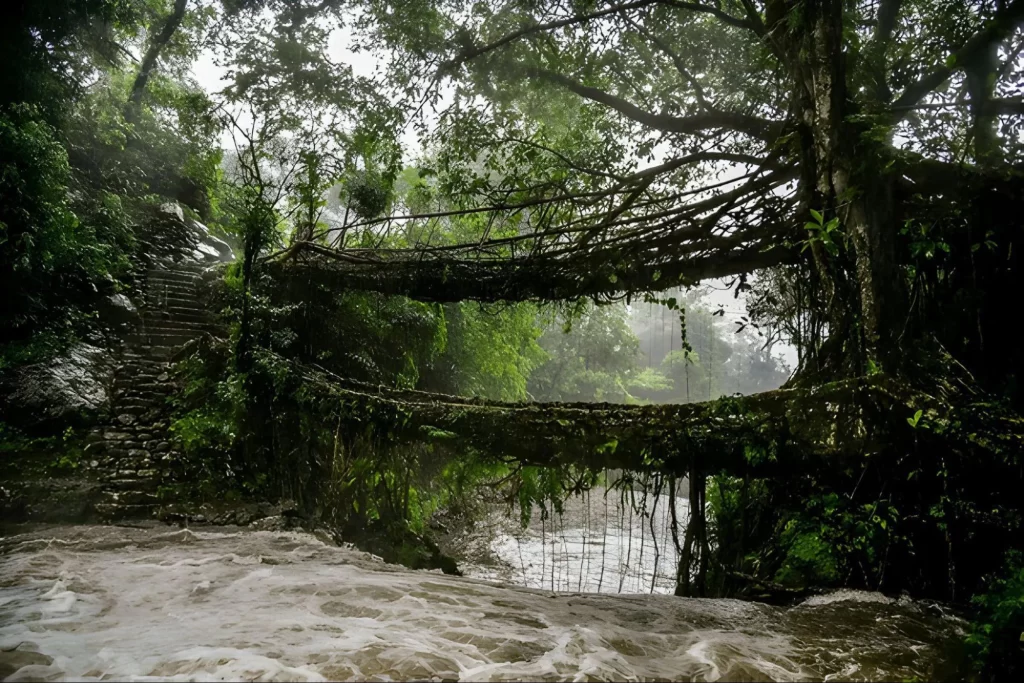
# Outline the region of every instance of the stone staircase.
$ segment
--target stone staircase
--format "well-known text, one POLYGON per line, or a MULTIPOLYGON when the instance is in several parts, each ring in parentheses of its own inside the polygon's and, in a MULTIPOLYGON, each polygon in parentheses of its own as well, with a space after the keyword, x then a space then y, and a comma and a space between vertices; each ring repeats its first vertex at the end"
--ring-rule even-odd
POLYGON ((178 457, 169 428, 170 410, 169 400, 179 389, 170 375, 173 355, 186 343, 215 329, 214 319, 203 305, 200 288, 204 264, 192 262, 159 263, 147 270, 143 286, 144 302, 140 309, 141 318, 135 330, 125 339, 114 375, 110 422, 93 429, 85 455, 92 467, 100 472, 104 481, 103 500, 94 507, 101 517, 110 520, 151 517, 159 505, 158 488, 178 457))

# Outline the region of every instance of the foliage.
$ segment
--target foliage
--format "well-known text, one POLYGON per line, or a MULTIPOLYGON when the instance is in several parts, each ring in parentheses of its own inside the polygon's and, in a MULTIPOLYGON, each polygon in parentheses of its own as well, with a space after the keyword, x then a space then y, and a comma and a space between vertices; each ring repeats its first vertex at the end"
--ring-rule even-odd
POLYGON ((626 386, 638 372, 639 341, 629 326, 627 310, 621 305, 588 307, 551 320, 539 340, 549 358, 530 375, 529 390, 535 400, 550 401, 602 401, 621 403, 631 399, 626 386))
MULTIPOLYGON (((6 69, 0 111, 0 286, 14 295, 6 298, 0 313, 0 369, 55 354, 76 337, 96 334, 96 305, 104 297, 130 286, 129 257, 135 255, 137 227, 153 194, 184 200, 201 213, 210 212, 209 187, 215 181, 219 152, 211 149, 212 129, 205 98, 191 85, 160 76, 151 80, 151 96, 132 123, 125 120, 125 102, 135 66, 125 64, 119 41, 139 41, 153 22, 161 21, 164 3, 50 0, 21 4, 3 25, 3 61, 18 67, 6 69)), ((177 41, 168 51, 163 66, 180 65, 195 55, 187 40, 177 41)), ((187 29, 199 31, 204 22, 190 19, 187 29)))
POLYGON ((29 433, 17 426, 0 420, 0 479, 8 483, 45 479, 73 475, 79 470, 84 459, 84 430, 68 427, 62 433, 40 434, 29 433))
POLYGON ((967 640, 980 680, 993 681, 1010 681, 1019 678, 1024 662, 1021 643, 1024 638, 1024 558, 1018 550, 1007 552, 1005 564, 997 576, 990 577, 987 587, 971 600, 978 613, 967 640))
MULTIPOLYGON (((1007 487, 992 487, 991 482, 1019 479, 1019 437, 1005 432, 1006 422, 997 428, 1006 407, 979 403, 940 414, 912 403, 880 420, 869 401, 861 418, 868 429, 884 435, 882 443, 864 442, 862 455, 850 459, 830 458, 830 467, 780 486, 771 480, 716 477, 709 487, 712 536, 715 540, 718 571, 713 580, 723 595, 750 591, 749 576, 763 583, 799 589, 808 586, 847 586, 952 599, 973 593, 985 575, 1000 571, 1000 556, 989 549, 1012 547, 1022 523, 1019 507, 1007 487)), ((837 442, 851 440, 851 434, 835 435, 837 442)))

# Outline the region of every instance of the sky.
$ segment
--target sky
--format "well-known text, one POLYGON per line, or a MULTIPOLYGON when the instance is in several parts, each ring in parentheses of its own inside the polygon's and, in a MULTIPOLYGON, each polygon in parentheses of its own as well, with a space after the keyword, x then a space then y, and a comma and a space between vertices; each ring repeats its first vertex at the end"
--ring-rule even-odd
MULTIPOLYGON (((710 280, 701 284, 699 288, 705 295, 704 299, 712 310, 722 309, 726 312, 718 321, 727 329, 735 329, 734 323, 747 314, 746 298, 742 291, 737 298, 724 280, 710 280)), ((347 48, 348 36, 344 30, 335 30, 329 40, 328 56, 336 63, 347 63, 358 75, 373 76, 379 61, 369 52, 353 52, 347 48)), ((200 86, 208 93, 215 93, 227 85, 223 80, 224 70, 215 63, 213 52, 208 50, 202 53, 193 66, 192 74, 200 86)), ((409 159, 420 148, 419 139, 410 124, 403 133, 401 139, 409 159)), ((774 347, 774 353, 782 358, 790 368, 795 368, 797 361, 796 349, 786 344, 779 344, 774 347)), ((231 149, 233 144, 230 132, 225 129, 220 141, 223 148, 231 149)), ((662 162, 656 160, 649 165, 662 162)))

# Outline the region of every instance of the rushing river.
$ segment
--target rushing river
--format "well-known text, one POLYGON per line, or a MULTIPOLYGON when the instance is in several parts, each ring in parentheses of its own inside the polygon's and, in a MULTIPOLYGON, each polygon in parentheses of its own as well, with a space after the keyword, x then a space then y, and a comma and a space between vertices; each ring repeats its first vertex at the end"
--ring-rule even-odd
POLYGON ((83 526, 41 528, 0 538, 0 676, 13 680, 320 680, 357 679, 382 680, 863 680, 950 679, 956 675, 952 665, 963 624, 934 607, 908 601, 893 601, 876 594, 838 593, 786 609, 730 600, 683 599, 646 593, 633 595, 577 594, 505 585, 392 567, 354 550, 328 545, 309 534, 225 529, 191 530, 83 526))

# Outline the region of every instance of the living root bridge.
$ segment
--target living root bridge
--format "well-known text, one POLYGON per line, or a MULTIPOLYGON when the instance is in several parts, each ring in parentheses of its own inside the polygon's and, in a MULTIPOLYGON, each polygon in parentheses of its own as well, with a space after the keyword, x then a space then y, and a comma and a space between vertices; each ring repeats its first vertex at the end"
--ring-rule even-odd
POLYGON ((770 244, 731 243, 729 236, 702 241, 700 253, 679 254, 673 249, 637 251, 633 248, 582 250, 562 255, 495 256, 430 249, 386 250, 338 250, 302 241, 266 265, 271 275, 279 282, 318 283, 337 291, 356 290, 406 296, 417 300, 442 303, 464 301, 551 301, 580 299, 609 300, 623 297, 625 292, 653 292, 696 283, 702 280, 730 276, 793 261, 796 255, 791 249, 770 244))
POLYGON ((715 474, 784 478, 813 472, 819 476, 888 449, 901 434, 913 440, 906 419, 926 397, 911 395, 882 376, 849 380, 812 388, 786 389, 695 404, 634 406, 599 403, 506 403, 376 387, 339 378, 321 370, 294 364, 277 357, 274 362, 291 364, 304 408, 325 418, 347 422, 357 433, 372 424, 376 432, 404 442, 427 442, 462 450, 470 448, 489 456, 533 466, 552 467, 574 466, 594 471, 617 469, 678 475, 715 474))

